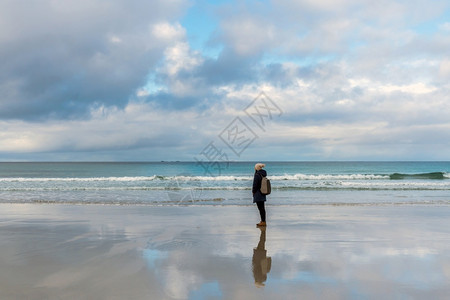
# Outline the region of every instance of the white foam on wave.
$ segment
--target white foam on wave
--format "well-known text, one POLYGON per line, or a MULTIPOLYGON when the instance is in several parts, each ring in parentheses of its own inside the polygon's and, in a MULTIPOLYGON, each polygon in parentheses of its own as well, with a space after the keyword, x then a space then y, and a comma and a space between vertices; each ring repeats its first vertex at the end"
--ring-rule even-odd
POLYGON ((364 174, 320 174, 316 175, 308 174, 297 174, 293 175, 269 176, 270 179, 277 180, 319 180, 317 181, 324 180, 370 180, 389 179, 388 175, 364 174))
POLYGON ((78 177, 58 178, 54 177, 50 178, 27 178, 21 177, 0 178, 0 182, 94 182, 98 181, 109 182, 125 182, 148 181, 216 181, 244 181, 253 180, 253 176, 183 176, 164 176, 154 175, 152 176, 122 177, 90 177, 86 178, 78 177))
MULTIPOLYGON (((268 178, 272 180, 291 180, 295 181, 302 180, 362 180, 368 180, 389 179, 389 175, 362 174, 345 174, 340 175, 326 174, 313 175, 309 174, 295 174, 293 175, 285 174, 283 175, 269 175, 268 178)), ((253 180, 254 176, 253 175, 249 176, 180 176, 164 177, 165 180, 195 181, 249 181, 253 180)))
MULTIPOLYGON (((22 177, 18 178, 13 177, 5 178, 0 178, 0 182, 132 182, 155 181, 214 181, 218 182, 221 181, 225 182, 234 181, 249 181, 253 180, 253 175, 243 176, 224 175, 216 176, 199 176, 189 175, 167 176, 154 175, 152 176, 143 176, 103 177, 89 177, 85 178, 81 177, 43 178, 26 178, 22 177)), ((351 181, 362 180, 366 181, 377 180, 390 180, 390 175, 368 174, 305 174, 299 173, 297 174, 271 175, 267 176, 273 181, 351 181)), ((444 178, 450 178, 450 173, 444 173, 444 178)))
POLYGON ((84 182, 107 181, 117 181, 121 182, 140 181, 150 181, 154 180, 159 177, 155 175, 146 177, 145 176, 133 177, 93 177, 83 178, 73 177, 63 178, 65 177, 59 178, 4 178, 0 178, 0 182, 51 182, 55 181, 62 182, 84 182))
POLYGON ((253 176, 174 176, 170 177, 166 177, 166 179, 170 180, 191 181, 246 181, 253 180, 253 176))
POLYGON ((428 182, 412 181, 386 181, 384 182, 340 182, 339 185, 349 188, 351 187, 360 188, 360 187, 375 188, 393 189, 397 188, 412 189, 442 189, 446 190, 450 189, 450 183, 445 181, 436 182, 432 182, 426 181, 428 182))

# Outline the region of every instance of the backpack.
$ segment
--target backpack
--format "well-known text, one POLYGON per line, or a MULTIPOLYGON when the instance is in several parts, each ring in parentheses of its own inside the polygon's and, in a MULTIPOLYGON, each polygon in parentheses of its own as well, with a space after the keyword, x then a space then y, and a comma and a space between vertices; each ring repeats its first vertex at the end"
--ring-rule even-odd
POLYGON ((271 192, 271 185, 270 180, 266 177, 262 177, 261 183, 261 187, 260 190, 261 194, 265 195, 269 195, 271 192))

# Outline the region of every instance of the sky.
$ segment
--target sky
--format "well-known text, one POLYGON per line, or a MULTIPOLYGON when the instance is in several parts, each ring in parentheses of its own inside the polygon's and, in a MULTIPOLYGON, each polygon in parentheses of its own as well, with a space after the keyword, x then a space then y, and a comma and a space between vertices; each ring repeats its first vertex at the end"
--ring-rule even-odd
POLYGON ((300 161, 355 160, 450 160, 450 2, 422 0, 333 0, 222 1, 192 0, 64 0, 0 0, 0 161, 102 161, 219 160, 244 161, 291 160, 300 161))

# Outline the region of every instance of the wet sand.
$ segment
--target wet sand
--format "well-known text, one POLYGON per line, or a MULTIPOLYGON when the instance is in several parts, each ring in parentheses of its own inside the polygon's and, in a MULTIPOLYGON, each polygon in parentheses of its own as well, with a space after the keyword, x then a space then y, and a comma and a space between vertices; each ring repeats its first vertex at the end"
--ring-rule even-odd
POLYGON ((288 206, 268 207, 268 228, 263 232, 254 225, 259 221, 256 207, 235 206, 159 207, 143 206, 0 204, 0 299, 447 299, 450 292, 450 206, 288 206))

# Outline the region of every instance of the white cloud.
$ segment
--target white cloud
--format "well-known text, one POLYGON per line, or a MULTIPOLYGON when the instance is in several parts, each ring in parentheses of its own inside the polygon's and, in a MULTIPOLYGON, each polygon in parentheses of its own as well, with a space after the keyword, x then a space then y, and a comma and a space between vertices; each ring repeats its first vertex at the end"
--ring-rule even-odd
POLYGON ((441 30, 446 31, 450 31, 450 22, 444 22, 446 23, 442 23, 439 27, 441 30))
POLYGON ((439 75, 443 77, 450 77, 450 59, 445 59, 443 60, 442 60, 439 66, 439 75))
POLYGON ((139 89, 138 89, 136 93, 136 96, 141 97, 145 97, 150 95, 149 91, 147 89, 143 88, 139 89))
POLYGON ((266 47, 270 47, 274 42, 278 40, 276 30, 269 20, 254 18, 250 16, 246 16, 243 18, 231 18, 223 20, 222 29, 224 32, 224 38, 229 46, 239 55, 246 56, 259 55, 266 47))
POLYGON ((409 84, 402 85, 386 84, 372 81, 366 78, 359 79, 349 79, 350 86, 353 88, 358 87, 364 88, 371 92, 388 93, 397 92, 401 92, 409 94, 424 94, 431 93, 437 90, 437 88, 433 86, 428 85, 422 82, 413 83, 409 84))
POLYGON ((425 84, 421 82, 413 84, 399 86, 397 85, 387 85, 376 88, 373 89, 378 90, 376 89, 380 90, 380 91, 389 93, 398 91, 406 93, 415 94, 425 94, 430 93, 437 90, 436 89, 435 87, 428 86, 425 84))
POLYGON ((326 11, 333 11, 337 9, 337 10, 345 8, 355 3, 355 1, 351 0, 306 0, 302 2, 311 7, 326 11))
POLYGON ((183 137, 189 137, 189 127, 183 126, 182 122, 195 117, 195 113, 184 112, 181 121, 178 114, 155 111, 151 104, 139 103, 129 103, 124 111, 114 108, 101 107, 91 112, 91 119, 87 120, 57 121, 49 121, 38 124, 19 121, 2 122, 2 127, 8 129, 0 135, 0 149, 4 152, 20 152, 24 153, 62 151, 96 151, 142 147, 163 147, 167 145, 176 146, 183 142, 183 137))
POLYGON ((152 30, 154 36, 161 40, 165 40, 168 43, 172 43, 179 40, 184 39, 186 36, 186 30, 178 23, 173 24, 173 25, 167 22, 164 22, 153 25, 152 30))
POLYGON ((168 75, 174 75, 181 71, 191 71, 202 63, 202 58, 196 53, 190 51, 189 45, 185 42, 179 42, 173 46, 169 47, 165 50, 165 61, 166 59, 165 70, 168 75))
POLYGON ((118 37, 113 35, 113 36, 110 37, 110 41, 113 43, 122 43, 122 39, 118 37))

